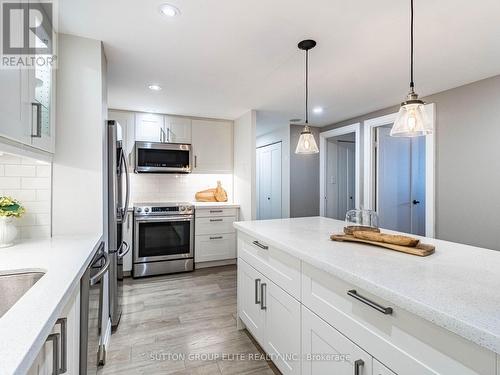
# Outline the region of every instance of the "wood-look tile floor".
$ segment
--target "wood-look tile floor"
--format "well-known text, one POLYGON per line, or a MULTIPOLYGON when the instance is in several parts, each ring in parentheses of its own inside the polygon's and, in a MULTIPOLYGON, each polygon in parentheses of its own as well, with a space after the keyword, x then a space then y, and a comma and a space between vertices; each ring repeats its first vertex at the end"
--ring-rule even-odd
POLYGON ((198 270, 188 273, 141 279, 126 279, 124 283, 123 302, 123 311, 118 330, 112 335, 105 366, 99 370, 98 375, 123 374, 227 375, 232 374, 258 374, 267 375, 280 374, 274 365, 262 358, 263 352, 246 331, 237 331, 236 326, 236 266, 228 266, 198 270), (238 359, 233 355, 241 355, 242 359, 238 359))

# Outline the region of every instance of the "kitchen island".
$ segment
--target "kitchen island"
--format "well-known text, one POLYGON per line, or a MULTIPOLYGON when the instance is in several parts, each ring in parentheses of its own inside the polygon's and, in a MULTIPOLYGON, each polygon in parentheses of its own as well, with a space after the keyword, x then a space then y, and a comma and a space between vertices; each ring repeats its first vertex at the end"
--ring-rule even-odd
POLYGON ((436 253, 423 258, 366 245, 331 241, 329 237, 334 233, 342 233, 345 222, 319 217, 307 218, 239 222, 234 224, 238 234, 238 312, 240 325, 247 328, 268 353, 277 357, 273 359, 283 373, 321 374, 338 369, 338 374, 428 374, 496 374, 500 349, 500 296, 497 291, 500 284, 500 252, 422 237, 422 242, 436 245, 436 253), (324 361, 304 359, 308 354, 329 352, 329 347, 344 348, 352 358, 344 361, 324 361), (300 358, 283 358, 288 352, 301 353, 300 358))

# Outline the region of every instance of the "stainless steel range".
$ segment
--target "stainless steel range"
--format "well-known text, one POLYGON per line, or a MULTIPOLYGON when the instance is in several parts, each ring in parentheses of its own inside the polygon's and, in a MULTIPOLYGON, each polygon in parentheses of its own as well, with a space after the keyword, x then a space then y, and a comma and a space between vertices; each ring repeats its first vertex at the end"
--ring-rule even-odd
POLYGON ((134 205, 134 218, 133 277, 140 277, 190 271, 194 270, 194 207, 189 203, 145 203, 134 205))

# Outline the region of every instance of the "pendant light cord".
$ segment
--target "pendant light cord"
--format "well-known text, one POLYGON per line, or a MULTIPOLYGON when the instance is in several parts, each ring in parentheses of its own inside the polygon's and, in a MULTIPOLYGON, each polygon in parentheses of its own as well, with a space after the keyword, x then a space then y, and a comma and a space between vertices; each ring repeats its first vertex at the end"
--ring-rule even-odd
POLYGON ((413 74, 414 68, 414 0, 410 0, 410 87, 411 91, 413 91, 414 85, 414 72, 413 74))
POLYGON ((306 64, 305 81, 305 92, 306 90, 305 97, 305 119, 306 119, 305 123, 308 124, 308 58, 309 50, 306 50, 306 64))

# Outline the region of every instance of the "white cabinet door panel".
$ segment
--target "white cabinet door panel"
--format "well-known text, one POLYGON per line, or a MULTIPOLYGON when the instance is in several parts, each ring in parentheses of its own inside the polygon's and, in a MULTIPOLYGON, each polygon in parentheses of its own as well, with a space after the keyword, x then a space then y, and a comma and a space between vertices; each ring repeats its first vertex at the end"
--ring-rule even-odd
POLYGON ((263 296, 265 308, 265 339, 264 348, 268 354, 272 355, 272 360, 283 374, 301 374, 300 354, 301 350, 300 343, 301 306, 299 302, 271 281, 266 278, 263 296))
POLYGON ((145 113, 136 113, 135 122, 136 129, 135 130, 135 135, 136 141, 155 142, 159 142, 163 139, 164 129, 164 115, 145 113))
POLYGON ((184 117, 172 116, 167 115, 165 118, 165 130, 167 134, 167 142, 176 143, 186 143, 190 144, 192 140, 191 134, 192 132, 192 119, 184 117))
POLYGON ((231 122, 225 121, 197 120, 192 120, 192 143, 194 159, 194 167, 193 172, 204 173, 230 173, 233 169, 233 126, 231 122))
POLYGON ((265 315, 265 310, 261 310, 260 299, 260 283, 265 282, 265 278, 251 266, 241 259, 238 259, 238 316, 244 323, 247 329, 262 346, 264 341, 263 335, 264 333, 265 315))
POLYGON ((135 113, 133 112, 117 110, 108 110, 108 120, 113 120, 117 121, 120 125, 122 130, 122 137, 123 147, 126 151, 127 155, 131 153, 134 149, 135 137, 135 113))
POLYGON ((305 307, 302 307, 302 353, 303 357, 302 368, 302 375, 351 375, 355 374, 360 375, 372 375, 372 357, 352 342, 305 307), (357 366, 358 368, 357 372, 354 371, 357 366))

